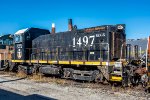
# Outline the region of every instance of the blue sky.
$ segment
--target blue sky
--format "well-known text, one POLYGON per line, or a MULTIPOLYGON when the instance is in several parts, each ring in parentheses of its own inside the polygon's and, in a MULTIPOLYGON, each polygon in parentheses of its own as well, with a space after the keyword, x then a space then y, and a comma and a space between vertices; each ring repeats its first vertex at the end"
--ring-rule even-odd
POLYGON ((32 27, 37 27, 41 28, 50 29, 53 22, 56 24, 56 31, 58 32, 67 30, 67 24, 68 18, 72 18, 73 19, 73 23, 77 25, 79 29, 80 28, 83 28, 102 25, 109 24, 119 24, 121 23, 126 24, 126 30, 127 38, 144 38, 150 35, 150 0, 0 0, 0 33, 5 34, 9 33, 13 34, 14 33, 18 30, 23 28, 32 27))

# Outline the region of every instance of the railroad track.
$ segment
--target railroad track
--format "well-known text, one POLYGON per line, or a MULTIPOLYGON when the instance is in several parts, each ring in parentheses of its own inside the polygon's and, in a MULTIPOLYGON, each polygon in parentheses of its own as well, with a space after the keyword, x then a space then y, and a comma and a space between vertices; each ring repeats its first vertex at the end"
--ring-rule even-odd
MULTIPOLYGON (((52 77, 42 76, 40 80, 36 80, 32 77, 34 76, 29 75, 25 78, 23 80, 23 76, 19 77, 17 73, 4 72, 0 72, 0 76, 3 81, 10 80, 15 80, 16 78, 16 81, 11 81, 0 83, 0 88, 7 88, 8 91, 9 89, 16 92, 23 92, 23 95, 29 95, 30 93, 34 94, 36 93, 41 94, 47 96, 52 96, 56 97, 57 92, 58 94, 58 99, 62 98, 61 96, 63 95, 68 96, 66 95, 71 95, 70 98, 76 96, 74 97, 81 95, 80 97, 85 97, 89 94, 98 95, 105 95, 103 96, 112 95, 110 96, 122 95, 124 94, 132 97, 141 98, 149 97, 149 95, 144 92, 143 92, 142 88, 138 87, 128 88, 123 88, 119 86, 112 87, 112 86, 107 84, 92 83, 81 81, 76 81, 72 80, 62 79, 56 77, 52 77), (86 93, 87 91, 87 94, 83 94, 86 93), (20 79, 22 80, 19 80, 20 79)), ((116 100, 116 97, 115 98, 116 100)))
MULTIPOLYGON (((115 91, 124 91, 129 90, 133 89, 131 90, 136 90, 140 91, 141 89, 143 92, 143 87, 141 85, 133 87, 128 87, 124 88, 120 85, 116 84, 118 85, 112 85, 108 83, 102 84, 103 83, 98 83, 83 81, 78 81, 66 79, 64 79, 57 77, 51 76, 39 75, 41 74, 35 75, 26 75, 23 73, 18 73, 20 74, 11 72, 5 72, 1 71, 0 74, 0 75, 2 74, 7 75, 9 76, 3 76, 6 77, 18 77, 18 79, 16 79, 17 82, 17 80, 26 79, 24 78, 31 80, 41 83, 54 83, 59 84, 63 86, 69 86, 69 85, 81 88, 86 88, 97 89, 99 88, 107 90, 113 89, 115 91)), ((11 81, 15 81, 16 80, 11 80, 11 81)))

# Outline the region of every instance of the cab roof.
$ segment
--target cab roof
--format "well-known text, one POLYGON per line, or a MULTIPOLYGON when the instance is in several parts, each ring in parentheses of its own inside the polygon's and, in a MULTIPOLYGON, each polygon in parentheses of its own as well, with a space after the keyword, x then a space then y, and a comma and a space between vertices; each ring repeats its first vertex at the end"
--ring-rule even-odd
POLYGON ((26 32, 29 28, 25 28, 27 29, 22 29, 17 31, 15 34, 20 35, 26 32))

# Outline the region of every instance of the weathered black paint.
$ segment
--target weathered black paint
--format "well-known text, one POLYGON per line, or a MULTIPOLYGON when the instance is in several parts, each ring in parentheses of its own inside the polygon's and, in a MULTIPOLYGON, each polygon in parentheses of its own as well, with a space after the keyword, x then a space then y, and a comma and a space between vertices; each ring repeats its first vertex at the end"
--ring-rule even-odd
MULTIPOLYGON (((120 25, 124 28, 122 29, 117 29, 120 24, 118 25, 107 25, 95 27, 87 28, 78 30, 63 32, 58 33, 54 34, 50 34, 44 35, 38 37, 32 41, 32 48, 35 48, 34 50, 32 49, 32 59, 36 59, 47 60, 47 59, 52 60, 99 60, 100 57, 103 61, 106 61, 108 58, 108 43, 109 45, 109 60, 115 58, 120 58, 121 47, 123 43, 124 43, 126 38, 125 30, 125 26, 124 24, 120 25), (83 37, 85 40, 85 37, 88 37, 88 45, 84 45, 86 44, 83 42, 83 37), (112 45, 112 34, 114 31, 114 45, 112 45), (92 46, 90 46, 92 41, 92 38, 89 37, 94 36, 94 41, 92 46), (113 56, 111 51, 112 47, 112 46, 114 46, 114 54, 113 56), (81 39, 82 44, 80 45, 77 44, 78 40, 81 39), (72 39, 76 39, 75 40, 76 45, 74 47, 73 42, 74 40, 72 39)), ((124 58, 124 51, 123 54, 122 58, 124 58)))

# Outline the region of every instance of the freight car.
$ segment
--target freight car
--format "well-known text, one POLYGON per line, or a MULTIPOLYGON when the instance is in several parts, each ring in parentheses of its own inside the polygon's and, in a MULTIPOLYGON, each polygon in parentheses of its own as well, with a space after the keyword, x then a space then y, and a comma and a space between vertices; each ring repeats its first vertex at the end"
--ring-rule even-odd
POLYGON ((0 70, 5 70, 7 67, 8 69, 9 61, 11 61, 11 56, 13 49, 13 36, 11 34, 7 34, 7 35, 0 36, 0 70))
POLYGON ((82 29, 78 29, 72 26, 72 20, 69 20, 69 31, 56 33, 55 32, 54 24, 51 33, 47 30, 35 28, 31 28, 20 30, 14 34, 14 53, 11 66, 11 69, 19 70, 23 70, 28 73, 32 74, 34 72, 39 71, 39 73, 56 75, 60 76, 64 78, 68 78, 77 80, 96 81, 100 82, 104 82, 105 80, 113 82, 123 82, 127 74, 122 74, 125 72, 122 61, 116 61, 119 59, 125 59, 125 42, 126 38, 125 29, 125 24, 110 25, 106 25, 88 28, 82 29))

